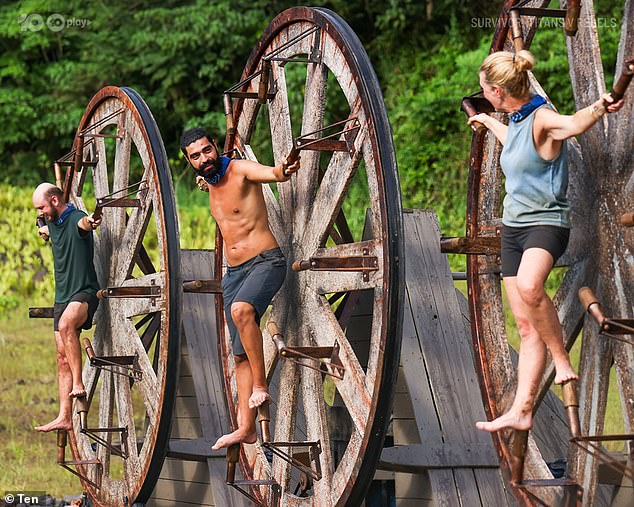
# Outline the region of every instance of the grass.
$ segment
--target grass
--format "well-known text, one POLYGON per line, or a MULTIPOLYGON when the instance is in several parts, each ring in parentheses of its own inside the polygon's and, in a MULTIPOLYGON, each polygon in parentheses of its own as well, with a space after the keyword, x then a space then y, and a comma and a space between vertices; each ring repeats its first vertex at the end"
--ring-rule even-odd
POLYGON ((81 492, 81 486, 75 477, 57 466, 56 433, 40 434, 32 430, 34 426, 47 423, 58 415, 57 377, 55 347, 51 321, 47 319, 28 319, 26 305, 4 315, 0 321, 0 406, 4 408, 0 413, 0 491, 14 490, 21 491, 44 491, 58 498, 70 494, 81 492))

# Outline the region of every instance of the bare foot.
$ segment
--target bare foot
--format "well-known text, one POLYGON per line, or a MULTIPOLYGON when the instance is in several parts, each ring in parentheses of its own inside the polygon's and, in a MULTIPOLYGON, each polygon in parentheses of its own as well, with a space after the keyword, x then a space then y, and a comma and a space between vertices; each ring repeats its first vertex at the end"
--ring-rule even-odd
POLYGON ((212 449, 216 450, 229 447, 232 445, 241 443, 252 444, 257 441, 257 434, 255 430, 251 431, 253 432, 244 431, 239 428, 239 429, 229 434, 221 436, 212 447, 212 449))
POLYGON ((41 432, 49 432, 54 430, 63 429, 68 431, 72 430, 72 423, 70 418, 65 418, 60 415, 54 420, 45 425, 34 427, 34 430, 41 432))
POLYGON ((532 414, 529 413, 525 415, 518 415, 512 412, 509 412, 492 421, 488 422, 477 422, 476 426, 478 429, 490 432, 495 432, 506 428, 510 428, 518 430, 529 430, 532 426, 532 414))
POLYGON ((574 371, 569 361, 569 360, 559 363, 555 362, 556 375, 554 380, 555 384, 562 384, 571 380, 578 380, 578 375, 574 371))
POLYGON ((271 402, 272 399, 267 390, 262 388, 254 388, 251 396, 248 402, 249 408, 256 408, 266 402, 271 402))
POLYGON ((86 395, 85 386, 84 388, 83 384, 80 384, 76 386, 73 386, 73 388, 69 394, 69 397, 74 398, 85 397, 86 395))

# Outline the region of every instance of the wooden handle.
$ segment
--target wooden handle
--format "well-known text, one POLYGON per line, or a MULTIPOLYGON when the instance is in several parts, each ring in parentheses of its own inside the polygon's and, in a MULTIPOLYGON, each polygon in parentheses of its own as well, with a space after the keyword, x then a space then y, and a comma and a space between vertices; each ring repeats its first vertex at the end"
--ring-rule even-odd
POLYGON ((233 108, 232 99, 229 94, 224 94, 223 99, 224 111, 226 122, 226 126, 227 132, 226 136, 225 149, 230 149, 233 145, 236 130, 235 127, 235 121, 233 115, 233 108))
POLYGON ((201 280, 192 280, 194 281, 189 281, 183 282, 183 290, 186 291, 190 291, 202 288, 203 284, 201 280))
POLYGON ((524 463, 528 438, 528 430, 514 430, 514 436, 513 443, 511 447, 511 454, 510 458, 512 481, 514 483, 520 483, 523 479, 524 463))
POLYGON ((61 166, 58 162, 54 162, 54 171, 55 175, 56 185, 58 188, 62 189, 63 185, 63 180, 64 180, 62 171, 61 166))
POLYGON ((226 453, 226 461, 229 463, 237 463, 239 458, 240 452, 240 444, 235 444, 228 447, 226 453))
POLYGON ((297 272, 309 269, 310 267, 310 262, 307 260, 302 260, 300 261, 296 261, 292 263, 291 268, 293 271, 297 272))
POLYGON ((101 219, 103 214, 103 207, 99 206, 97 206, 94 211, 92 215, 94 220, 97 221, 101 219))
MULTIPOLYGON (((293 163, 298 156, 299 154, 299 149, 295 146, 293 146, 285 160, 285 165, 289 165, 293 163)), ((292 174, 285 170, 283 172, 286 177, 290 176, 292 174)))
POLYGON ((582 287, 579 291, 579 298, 585 310, 602 326, 606 319, 605 315, 604 315, 598 300, 592 291, 589 287, 582 287))
POLYGON ((634 60, 630 60, 625 63, 625 68, 621 75, 618 79, 614 85, 612 90, 610 94, 615 102, 623 98, 628 87, 634 75, 634 60))
POLYGON ((510 12, 511 29, 514 47, 516 53, 524 49, 524 43, 523 38, 520 17, 518 9, 512 9, 510 12))
POLYGON ((583 306, 586 311, 589 309, 590 305, 595 304, 593 303, 599 304, 598 300, 591 289, 588 287, 582 287, 578 293, 579 298, 583 306))
POLYGON ((269 89, 269 84, 271 65, 269 61, 264 61, 263 64, 258 87, 258 100, 260 104, 266 103, 268 93, 269 89))
POLYGON ((58 453, 57 464, 65 464, 65 448, 67 444, 67 430, 57 430, 57 441, 58 453))
POLYGON ((577 392, 577 381, 573 379, 562 384, 562 395, 564 406, 565 408, 572 406, 579 407, 577 392))
POLYGON ((267 323, 266 327, 269 333, 272 337, 275 336, 282 336, 280 331, 277 325, 274 321, 270 320, 267 323))
POLYGON ((564 31, 566 35, 571 36, 576 35, 578 28, 578 21, 580 13, 580 0, 568 0, 567 8, 564 23, 564 31))
POLYGON ((86 354, 89 360, 92 360, 95 356, 94 350, 90 341, 88 338, 83 338, 82 341, 83 346, 86 352, 86 354))
MULTIPOLYGON (((469 98, 463 98, 461 105, 461 108, 467 115, 469 119, 479 113, 478 112, 475 105, 469 98)), ((487 128, 481 123, 476 121, 476 122, 471 123, 472 128, 477 132, 487 128)))
POLYGON ((621 225, 630 227, 634 225, 634 212, 629 212, 631 213, 626 213, 622 215, 621 214, 620 221, 621 225))

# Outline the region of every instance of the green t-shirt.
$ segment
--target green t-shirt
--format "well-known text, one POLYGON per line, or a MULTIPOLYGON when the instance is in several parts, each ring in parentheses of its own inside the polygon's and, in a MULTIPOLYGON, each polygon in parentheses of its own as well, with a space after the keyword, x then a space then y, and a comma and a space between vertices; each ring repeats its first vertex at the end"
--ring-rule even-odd
POLYGON ((55 304, 63 304, 68 302, 74 294, 81 293, 95 294, 99 288, 97 277, 93 263, 94 245, 92 232, 78 231, 78 221, 87 215, 82 211, 73 209, 61 225, 57 225, 53 222, 47 222, 50 236, 54 260, 54 272, 56 289, 55 304))

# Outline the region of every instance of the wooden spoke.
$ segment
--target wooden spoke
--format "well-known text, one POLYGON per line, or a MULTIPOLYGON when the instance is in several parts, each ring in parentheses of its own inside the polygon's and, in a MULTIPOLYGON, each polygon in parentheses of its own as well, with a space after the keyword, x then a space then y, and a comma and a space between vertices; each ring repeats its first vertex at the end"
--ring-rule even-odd
MULTIPOLYGON (((374 474, 374 462, 365 455, 369 448, 376 457, 385 432, 386 415, 376 418, 388 405, 379 401, 390 398, 393 385, 387 380, 398 364, 402 292, 397 281, 402 274, 401 251, 403 238, 395 156, 379 87, 364 50, 346 23, 333 13, 321 8, 292 8, 281 14, 266 30, 244 69, 243 80, 262 68, 263 57, 286 44, 270 63, 275 84, 266 105, 258 105, 256 99, 234 99, 234 117, 237 127, 235 146, 243 149, 248 159, 257 159, 250 147, 270 146, 277 164, 287 157, 293 144, 293 131, 308 134, 344 119, 355 117, 361 123, 358 131, 345 138, 346 151, 301 151, 300 170, 286 182, 276 184, 277 195, 269 186, 263 186, 270 227, 290 263, 316 257, 372 257, 373 268, 360 271, 288 271, 283 287, 272 302, 269 319, 277 324, 287 347, 333 347, 337 341, 339 358, 346 370, 343 379, 334 379, 336 403, 345 405, 340 412, 327 407, 324 377, 319 362, 302 359, 297 364, 280 356, 267 330, 263 331, 265 365, 275 408, 272 422, 275 441, 318 440, 321 446, 320 465, 322 476, 302 498, 293 495, 297 471, 285 461, 274 457, 272 468, 258 445, 245 448, 244 475, 253 480, 273 478, 283 487, 281 506, 327 506, 360 504, 365 487, 374 474), (366 336, 359 336, 354 346, 369 349, 363 352, 363 366, 324 294, 372 289, 372 319, 366 336), (353 434, 343 453, 328 429, 340 424, 352 427, 353 434), (353 242, 363 234, 358 218, 364 216, 371 241, 353 242), (258 114, 269 124, 270 139, 263 139, 258 114), (258 122, 258 140, 251 140, 258 122), (300 118, 301 126, 291 124, 300 118)), ((235 414, 237 395, 232 355, 222 359, 229 409, 235 414)), ((231 350, 223 315, 218 318, 219 333, 224 331, 223 350, 231 350)), ((247 91, 255 92, 259 83, 254 78, 247 91)), ((261 486, 258 490, 266 505, 267 489, 261 486)))
POLYGON ((142 207, 134 208, 127 223, 116 254, 117 264, 117 275, 113 284, 118 285, 130 276, 134 265, 134 258, 139 249, 148 226, 153 209, 153 205, 149 195, 142 207))
POLYGON ((309 250, 319 247, 323 243, 329 228, 335 220, 346 192, 360 161, 361 152, 352 158, 345 152, 335 152, 332 157, 327 170, 317 192, 312 208, 312 212, 308 221, 302 240, 303 245, 309 250))

